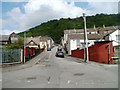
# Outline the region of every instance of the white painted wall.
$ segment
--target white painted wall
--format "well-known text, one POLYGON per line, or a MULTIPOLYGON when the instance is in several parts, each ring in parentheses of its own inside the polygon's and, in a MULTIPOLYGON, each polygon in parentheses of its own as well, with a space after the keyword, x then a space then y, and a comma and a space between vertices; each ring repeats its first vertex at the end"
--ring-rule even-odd
POLYGON ((77 44, 76 40, 70 40, 70 50, 74 50, 77 49, 77 44))
POLYGON ((41 41, 40 44, 40 49, 44 48, 44 45, 47 49, 47 42, 45 41, 41 41))
POLYGON ((50 40, 47 40, 47 43, 48 47, 46 48, 50 48, 51 47, 51 43, 50 40))
POLYGON ((109 35, 109 40, 113 40, 113 46, 117 46, 120 45, 120 43, 117 42, 120 42, 120 40, 117 40, 116 35, 120 35, 120 30, 116 30, 116 31, 109 35))
POLYGON ((68 40, 68 34, 64 34, 64 42, 65 44, 68 40))
MULTIPOLYGON (((73 50, 77 49, 77 39, 74 40, 70 39, 68 45, 67 44, 68 55, 71 55, 71 50, 73 50)), ((89 40, 87 41, 91 44, 88 44, 88 46, 94 45, 94 42, 97 40, 89 40)), ((79 39, 80 43, 84 43, 84 40, 80 40, 79 39)), ((81 47, 83 46, 81 45, 80 45, 81 47)))

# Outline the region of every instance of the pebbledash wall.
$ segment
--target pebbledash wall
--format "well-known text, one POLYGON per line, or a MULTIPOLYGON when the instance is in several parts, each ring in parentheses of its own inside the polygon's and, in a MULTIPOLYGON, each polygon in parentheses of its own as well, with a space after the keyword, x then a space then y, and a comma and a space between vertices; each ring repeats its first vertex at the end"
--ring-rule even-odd
MULTIPOLYGON (((112 60, 112 58, 114 55, 113 47, 112 42, 113 41, 102 41, 100 42, 94 42, 96 43, 92 46, 88 48, 89 52, 88 50, 89 54, 89 60, 92 61, 98 62, 101 63, 109 63, 107 64, 111 63, 111 64, 115 62, 112 60)), ((80 49, 75 49, 77 50, 72 50, 71 53, 72 53, 71 56, 74 57, 84 59, 84 49, 78 50, 80 49)))

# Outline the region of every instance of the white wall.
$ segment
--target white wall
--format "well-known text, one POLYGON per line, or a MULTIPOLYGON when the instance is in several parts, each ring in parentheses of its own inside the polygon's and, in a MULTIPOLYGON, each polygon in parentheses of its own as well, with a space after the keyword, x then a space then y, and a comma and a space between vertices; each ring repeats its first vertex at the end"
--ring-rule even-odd
POLYGON ((68 34, 64 34, 64 43, 66 43, 68 39, 68 34))
POLYGON ((40 49, 44 48, 44 44, 45 45, 47 49, 47 45, 46 41, 41 41, 40 44, 40 49))
MULTIPOLYGON (((70 39, 67 47, 69 48, 67 48, 68 52, 68 55, 71 55, 71 50, 73 50, 77 49, 77 39, 74 40, 70 39)), ((89 40, 88 41, 90 44, 87 45, 89 46, 93 45, 96 40, 89 40)), ((79 39, 80 43, 84 43, 84 40, 80 40, 79 39)), ((81 45, 80 44, 80 46, 81 46, 81 45)))
POLYGON ((119 42, 116 37, 116 35, 120 35, 120 30, 116 30, 116 31, 109 35, 109 40, 113 40, 113 46, 117 46, 120 45, 120 43, 117 42, 119 42))
POLYGON ((47 40, 47 43, 48 47, 46 48, 50 48, 51 47, 51 43, 50 40, 47 40))

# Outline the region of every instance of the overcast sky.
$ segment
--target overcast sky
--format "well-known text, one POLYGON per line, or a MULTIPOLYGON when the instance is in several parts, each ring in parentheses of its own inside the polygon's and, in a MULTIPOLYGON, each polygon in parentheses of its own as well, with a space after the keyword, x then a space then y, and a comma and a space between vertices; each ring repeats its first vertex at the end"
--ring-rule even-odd
POLYGON ((71 17, 69 18, 74 18, 82 16, 82 13, 86 13, 88 16, 102 13, 109 14, 117 14, 118 12, 118 1, 113 2, 114 0, 109 2, 105 2, 97 0, 97 2, 89 1, 85 0, 80 1, 74 0, 27 0, 27 2, 21 2, 18 0, 18 2, 15 0, 11 0, 12 2, 8 2, 9 0, 5 0, 4 2, 0 3, 0 9, 2 9, 2 11, 0 17, 0 24, 2 24, 2 29, 1 27, 2 34, 9 34, 13 32, 17 32, 15 33, 21 32, 27 30, 32 27, 39 25, 44 22, 55 19, 66 18, 71 17))

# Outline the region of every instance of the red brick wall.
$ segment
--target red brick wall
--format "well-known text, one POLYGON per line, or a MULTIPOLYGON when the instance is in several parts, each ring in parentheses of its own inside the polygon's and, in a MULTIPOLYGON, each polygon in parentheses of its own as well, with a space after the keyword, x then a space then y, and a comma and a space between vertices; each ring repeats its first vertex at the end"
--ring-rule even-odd
MULTIPOLYGON (((112 42, 109 42, 105 41, 107 42, 95 42, 95 45, 88 48, 89 52, 89 60, 92 61, 98 62, 101 63, 113 63, 113 60, 111 60, 111 56, 112 58, 114 54, 113 53, 113 47, 112 42), (110 45, 110 54, 108 54, 108 50, 107 46, 110 45), (110 59, 108 62, 108 58, 110 58, 110 59)), ((72 50, 71 53, 72 51, 72 55, 70 56, 75 57, 79 58, 84 59, 84 49, 80 50, 72 50)))

